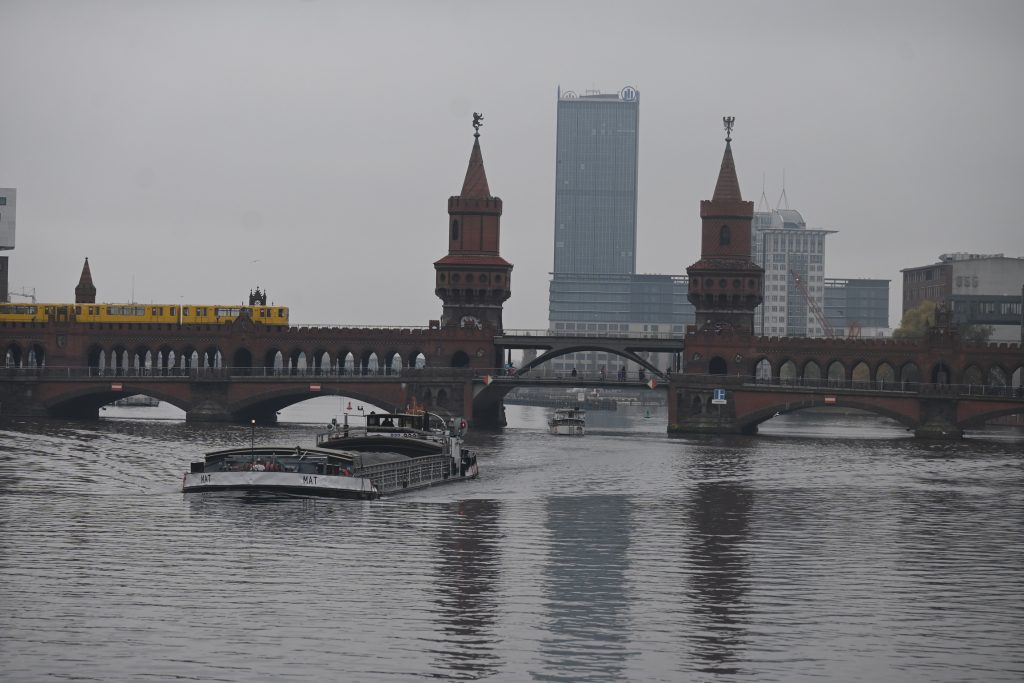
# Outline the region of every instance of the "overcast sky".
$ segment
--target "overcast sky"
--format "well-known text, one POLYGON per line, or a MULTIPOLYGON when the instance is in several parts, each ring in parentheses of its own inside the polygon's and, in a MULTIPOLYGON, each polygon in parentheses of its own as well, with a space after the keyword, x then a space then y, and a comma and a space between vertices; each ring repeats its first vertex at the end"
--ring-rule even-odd
POLYGON ((18 189, 17 248, 10 254, 11 288, 35 288, 39 301, 70 301, 86 255, 101 300, 155 302, 235 303, 258 284, 303 323, 424 325, 442 311, 433 291, 433 261, 446 254, 447 198, 460 191, 472 143, 471 113, 483 111, 482 148, 491 191, 504 200, 501 252, 515 267, 504 319, 506 328, 546 328, 548 278, 552 267, 556 89, 617 91, 630 84, 641 92, 637 271, 680 274, 699 257, 699 201, 711 197, 723 149, 722 115, 736 116, 733 147, 744 199, 758 201, 763 185, 773 207, 783 189, 810 226, 839 230, 827 241, 826 276, 890 278, 893 326, 900 307, 900 268, 931 263, 943 252, 966 251, 1024 256, 1021 197, 1024 186, 1024 2, 592 2, 90 1, 0 0, 0 186, 18 189))

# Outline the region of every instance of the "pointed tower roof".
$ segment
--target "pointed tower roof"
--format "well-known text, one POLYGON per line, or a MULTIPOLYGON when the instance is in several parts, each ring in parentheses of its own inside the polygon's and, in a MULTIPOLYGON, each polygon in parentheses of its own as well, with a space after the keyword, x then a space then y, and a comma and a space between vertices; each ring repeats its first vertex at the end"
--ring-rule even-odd
POLYGON ((738 202, 742 200, 731 148, 731 140, 728 138, 717 182, 712 199, 713 202, 738 202))
POLYGON ((477 134, 471 154, 464 182, 460 196, 464 198, 486 199, 491 197, 479 143, 479 134, 477 134))
POLYGON ((81 274, 79 282, 75 289, 75 293, 76 303, 95 303, 96 287, 94 286, 89 265, 88 258, 86 257, 81 274))

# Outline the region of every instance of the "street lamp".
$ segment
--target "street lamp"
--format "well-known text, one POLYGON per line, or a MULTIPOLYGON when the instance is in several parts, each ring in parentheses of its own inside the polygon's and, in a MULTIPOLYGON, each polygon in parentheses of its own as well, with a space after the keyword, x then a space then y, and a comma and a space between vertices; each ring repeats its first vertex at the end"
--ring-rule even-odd
POLYGON ((255 461, 254 454, 254 437, 256 420, 251 418, 251 459, 253 463, 255 461))

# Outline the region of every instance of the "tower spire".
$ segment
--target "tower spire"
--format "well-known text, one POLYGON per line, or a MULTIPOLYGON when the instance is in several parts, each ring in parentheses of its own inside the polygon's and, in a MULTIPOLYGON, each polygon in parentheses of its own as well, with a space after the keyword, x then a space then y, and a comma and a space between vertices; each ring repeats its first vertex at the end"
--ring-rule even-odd
POLYGON ((96 291, 96 287, 94 286, 89 265, 88 258, 86 257, 80 277, 80 280, 75 289, 75 303, 95 303, 96 291))
POLYGON ((723 123, 726 130, 726 146, 721 165, 718 179, 713 196, 712 201, 742 201, 741 195, 731 148, 731 133, 734 125, 735 117, 723 117, 723 123))

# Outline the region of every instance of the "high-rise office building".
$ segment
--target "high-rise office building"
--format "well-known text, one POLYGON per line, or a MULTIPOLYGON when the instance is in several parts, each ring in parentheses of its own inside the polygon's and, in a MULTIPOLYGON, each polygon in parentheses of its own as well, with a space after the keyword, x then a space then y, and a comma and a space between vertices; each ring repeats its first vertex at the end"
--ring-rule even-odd
MULTIPOLYGON (((0 250, 10 250, 15 248, 16 206, 17 194, 15 188, 0 188, 0 250)), ((9 297, 8 256, 0 256, 0 302, 7 302, 9 297)))
POLYGON ((635 269, 638 152, 639 94, 633 87, 625 87, 617 94, 602 94, 591 90, 580 96, 570 91, 558 92, 557 115, 554 257, 554 275, 633 274, 635 269))
POLYGON ((824 310, 826 318, 837 336, 882 337, 889 337, 892 331, 889 325, 889 280, 879 279, 848 279, 826 278, 824 282, 824 310))
MULTIPOLYGON (((686 298, 686 276, 673 275, 640 275, 636 274, 639 91, 628 86, 616 93, 558 91, 557 113, 556 172, 554 236, 554 264, 549 293, 549 324, 551 331, 572 334, 682 334, 686 323, 693 321, 693 308, 686 298)), ((612 372, 620 366, 621 359, 606 354, 578 353, 552 361, 555 370, 597 371, 601 366, 612 372)), ((664 359, 651 358, 659 366, 664 359)))
POLYGON ((754 323, 755 334, 772 336, 819 337, 826 335, 821 321, 824 317, 824 293, 825 237, 837 231, 821 229, 808 229, 800 213, 790 209, 754 211, 751 242, 754 262, 764 268, 764 302, 755 310, 754 323))

